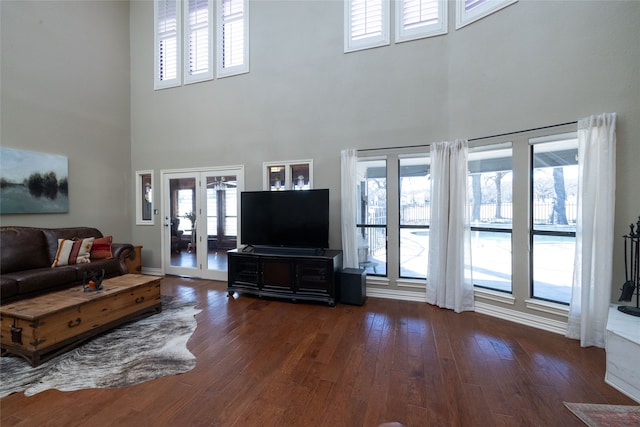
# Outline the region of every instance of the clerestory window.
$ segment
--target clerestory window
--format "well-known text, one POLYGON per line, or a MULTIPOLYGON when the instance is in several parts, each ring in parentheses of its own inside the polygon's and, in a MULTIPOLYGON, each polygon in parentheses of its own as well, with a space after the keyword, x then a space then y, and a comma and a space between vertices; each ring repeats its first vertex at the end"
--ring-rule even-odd
POLYGON ((345 30, 344 51, 347 52, 387 45, 390 39, 389 32, 389 14, 390 4, 388 0, 346 0, 344 4, 345 6, 345 30))
POLYGON ((217 14, 218 19, 217 24, 218 31, 217 38, 218 61, 217 64, 217 76, 222 77, 249 72, 248 19, 248 0, 222 0, 217 2, 218 9, 217 14))
POLYGON ((456 29, 459 29, 483 18, 512 4, 517 2, 519 0, 456 0, 456 29))
POLYGON ((155 90, 214 79, 214 66, 218 78, 249 72, 248 5, 248 0, 154 0, 154 86, 155 90), (218 20, 214 20, 214 5, 216 8, 218 20))
POLYGON ((445 0, 396 0, 395 39, 396 43, 418 39, 447 33, 447 12, 448 2, 445 0))

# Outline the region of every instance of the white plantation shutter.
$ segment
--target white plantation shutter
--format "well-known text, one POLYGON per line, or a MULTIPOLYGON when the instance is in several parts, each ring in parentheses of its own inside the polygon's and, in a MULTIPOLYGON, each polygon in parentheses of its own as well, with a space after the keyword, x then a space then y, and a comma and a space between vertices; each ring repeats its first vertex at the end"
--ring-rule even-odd
POLYGON ((447 0, 396 0, 396 42, 401 42, 425 37, 438 35, 447 33, 447 8, 448 4, 447 0))
POLYGON ((154 29, 155 35, 154 39, 155 48, 154 57, 155 67, 154 88, 158 89, 180 85, 181 81, 181 67, 179 66, 181 57, 180 28, 180 5, 179 0, 156 0, 154 3, 154 29))
POLYGON ((219 0, 218 3, 218 60, 217 73, 218 77, 222 77, 237 74, 249 72, 248 55, 248 4, 247 0, 219 0))
POLYGON ((389 44, 389 0, 345 0, 345 32, 344 51, 346 52, 375 47, 389 44))
POLYGON ((184 67, 184 83, 191 83, 213 79, 213 42, 213 0, 184 0, 184 21, 185 43, 184 50, 185 54, 184 67))
POLYGON ((456 0, 456 30, 487 16, 518 1, 519 0, 456 0))

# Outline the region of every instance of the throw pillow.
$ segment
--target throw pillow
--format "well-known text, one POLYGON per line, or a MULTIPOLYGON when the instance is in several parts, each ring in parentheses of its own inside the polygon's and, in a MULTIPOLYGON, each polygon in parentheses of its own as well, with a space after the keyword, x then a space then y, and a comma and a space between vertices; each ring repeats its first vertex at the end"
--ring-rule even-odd
POLYGON ((112 248, 112 236, 104 236, 106 237, 96 238, 94 241, 91 249, 90 258, 91 260, 106 259, 113 259, 112 248))
POLYGON ((58 246, 52 267, 84 263, 90 263, 90 256, 91 248, 95 239, 92 237, 90 238, 69 240, 65 239, 58 239, 58 246))

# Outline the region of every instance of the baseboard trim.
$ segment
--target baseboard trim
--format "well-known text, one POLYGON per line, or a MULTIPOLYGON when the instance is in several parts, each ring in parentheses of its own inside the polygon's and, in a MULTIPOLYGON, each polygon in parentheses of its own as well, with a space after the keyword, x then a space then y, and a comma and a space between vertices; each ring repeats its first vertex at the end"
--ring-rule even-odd
POLYGON ((517 323, 562 335, 566 335, 567 326, 567 322, 560 321, 526 313, 481 302, 475 301, 475 311, 479 313, 499 318, 517 323))
POLYGON ((141 267, 143 268, 141 270, 142 274, 158 276, 163 276, 162 269, 156 268, 141 267))
POLYGON ((367 297, 375 297, 389 299, 409 301, 420 302, 426 302, 426 296, 424 292, 420 293, 411 291, 405 291, 397 289, 387 289, 367 287, 366 292, 367 297))
MULTIPOLYGON (((566 335, 567 326, 567 322, 560 321, 517 311, 512 309, 490 304, 475 300, 475 312, 528 326, 562 335, 566 335)), ((420 302, 426 302, 426 296, 424 292, 420 293, 395 289, 386 289, 367 287, 367 296, 390 299, 420 302)))

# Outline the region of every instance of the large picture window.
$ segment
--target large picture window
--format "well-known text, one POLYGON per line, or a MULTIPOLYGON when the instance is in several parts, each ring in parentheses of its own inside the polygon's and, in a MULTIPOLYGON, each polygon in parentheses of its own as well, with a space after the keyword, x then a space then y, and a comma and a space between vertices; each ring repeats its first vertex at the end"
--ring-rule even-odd
POLYGON ((413 157, 399 158, 399 189, 400 193, 399 202, 399 223, 400 243, 399 248, 400 270, 399 274, 400 278, 421 279, 426 279, 427 275, 429 240, 430 208, 430 163, 427 155, 413 157))
POLYGON ((472 268, 474 285, 499 291, 512 292, 512 241, 513 209, 512 186, 513 181, 512 166, 512 152, 511 143, 472 148, 468 155, 469 180, 469 191, 471 210, 472 268))
MULTIPOLYGON (((571 294, 576 243, 576 235, 578 156, 576 126, 573 122, 560 125, 471 140, 468 155, 468 209, 471 240, 471 264, 475 296, 481 310, 494 311, 496 302, 503 308, 535 316, 539 313, 566 314, 571 294)), ((359 267, 365 269, 367 276, 367 293, 373 296, 396 296, 421 299, 429 276, 429 258, 440 254, 429 253, 429 241, 434 232, 431 211, 436 208, 432 200, 431 160, 428 145, 410 146, 359 150, 357 178, 356 219, 359 267)))
POLYGON ((367 274, 386 276, 387 268, 387 175, 386 159, 358 161, 358 190, 359 200, 357 206, 357 216, 356 223, 358 234, 358 262, 360 267, 366 270, 367 274))

